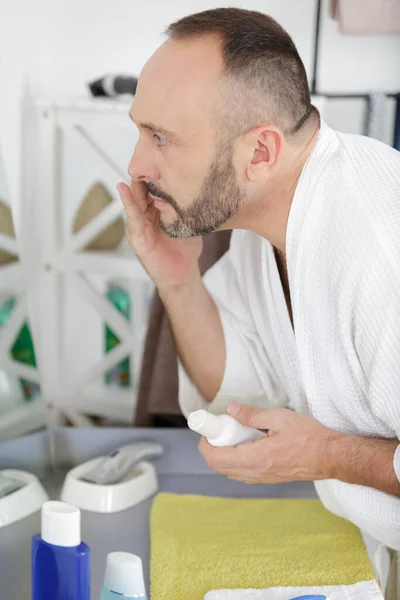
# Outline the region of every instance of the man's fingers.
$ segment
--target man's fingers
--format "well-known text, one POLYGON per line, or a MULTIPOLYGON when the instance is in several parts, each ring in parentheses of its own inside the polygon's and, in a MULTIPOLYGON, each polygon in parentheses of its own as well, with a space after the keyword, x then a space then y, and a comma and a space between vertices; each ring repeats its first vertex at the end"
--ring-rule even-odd
POLYGON ((122 202, 126 211, 129 211, 133 204, 134 205, 139 208, 142 213, 146 211, 150 202, 146 194, 143 184, 133 183, 133 181, 130 188, 125 182, 120 182, 117 186, 118 191, 122 202))
POLYGON ((132 192, 130 188, 126 183, 122 182, 118 183, 117 188, 120 198, 124 206, 124 208, 129 210, 130 206, 134 203, 134 200, 132 192))
POLYGON ((208 465, 213 469, 220 472, 227 467, 231 467, 234 459, 234 448, 230 447, 215 447, 210 444, 205 437, 202 437, 199 443, 199 449, 200 453, 208 465))
POLYGON ((127 184, 121 182, 117 185, 117 189, 124 207, 127 218, 127 229, 129 234, 136 234, 140 233, 141 228, 143 224, 143 213, 134 198, 131 190, 127 184))
POLYGON ((234 466, 235 456, 235 448, 229 447, 215 447, 208 443, 208 441, 203 437, 200 442, 199 446, 199 450, 201 454, 208 464, 214 468, 219 468, 217 469, 234 466))
POLYGON ((227 474, 233 470, 235 471, 239 468, 247 468, 255 465, 258 461, 259 455, 259 451, 255 443, 251 442, 242 444, 236 447, 215 447, 208 443, 204 436, 199 443, 199 450, 204 459, 211 468, 220 473, 227 474))
POLYGON ((285 427, 293 414, 291 410, 285 408, 263 409, 235 403, 230 403, 227 408, 228 414, 232 416, 238 421, 244 425, 266 431, 272 432, 276 432, 285 427))
POLYGON ((146 186, 144 182, 132 181, 131 184, 131 191, 135 201, 144 213, 146 211, 149 205, 152 201, 148 197, 146 191, 146 186))

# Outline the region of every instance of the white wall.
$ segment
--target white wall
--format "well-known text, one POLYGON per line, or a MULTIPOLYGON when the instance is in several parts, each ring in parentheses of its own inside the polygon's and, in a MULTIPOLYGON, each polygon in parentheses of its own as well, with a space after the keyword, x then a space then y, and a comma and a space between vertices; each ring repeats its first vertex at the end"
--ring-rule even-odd
MULTIPOLYGON (((169 22, 186 14, 220 5, 243 6, 271 14, 292 34, 310 75, 312 66, 312 51, 316 0, 256 0, 221 2, 213 0, 149 0, 142 2, 134 0, 25 0, 0 0, 0 140, 6 160, 11 195, 15 200, 19 195, 20 110, 19 103, 24 83, 29 85, 33 96, 81 95, 86 93, 85 82, 109 72, 122 72, 138 74, 146 60, 160 43, 161 33, 169 22)), ((324 0, 319 76, 320 89, 324 91, 367 91, 371 90, 400 91, 400 36, 365 38, 339 35, 337 24, 328 17, 328 0, 324 0)), ((362 123, 361 103, 332 103, 328 115, 331 124, 337 128, 358 131, 362 123)))
MULTIPOLYGON (((213 0, 149 0, 142 2, 135 0, 6 0, 0 0, 0 140, 6 164, 9 193, 14 205, 20 207, 20 193, 23 188, 25 201, 30 186, 21 183, 31 181, 30 165, 20 159, 30 121, 21 121, 21 99, 28 91, 31 98, 87 95, 86 83, 108 72, 138 75, 145 62, 162 40, 161 33, 171 21, 190 13, 221 5, 242 6, 270 13, 293 35, 311 80, 316 0, 232 0, 227 4, 213 0)), ((400 37, 345 37, 339 34, 336 22, 328 18, 328 0, 324 0, 319 65, 319 90, 327 92, 364 92, 379 90, 396 92, 400 90, 400 37)), ((69 372, 78 374, 102 352, 102 326, 98 316, 71 294, 67 303, 72 316, 67 319, 66 345, 74 348, 67 361, 69 372), (74 342, 79 334, 82 322, 90 331, 90 347, 81 343, 78 349, 74 342)), ((64 176, 64 196, 67 200, 64 209, 70 221, 90 179, 91 167, 86 159, 84 172, 77 167, 79 156, 75 148, 66 149, 70 169, 64 176)), ((324 117, 332 126, 345 131, 362 132, 363 101, 331 101, 324 117)), ((136 138, 132 129, 132 134, 118 135, 116 153, 121 159, 121 169, 128 162, 129 144, 134 145, 136 138)), ((390 141, 391 115, 389 109, 387 121, 387 141, 390 141)), ((35 149, 35 133, 29 129, 30 148, 35 149)), ((24 222, 32 226, 24 208, 24 222)))

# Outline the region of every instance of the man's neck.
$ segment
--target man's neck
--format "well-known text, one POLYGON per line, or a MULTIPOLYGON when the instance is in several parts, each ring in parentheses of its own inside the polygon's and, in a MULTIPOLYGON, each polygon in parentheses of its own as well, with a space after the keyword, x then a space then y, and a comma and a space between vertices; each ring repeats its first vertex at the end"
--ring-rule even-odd
POLYGON ((288 152, 288 154, 275 181, 268 192, 268 197, 260 201, 252 216, 246 224, 245 229, 253 231, 268 240, 276 249, 281 257, 285 258, 286 254, 286 232, 290 210, 298 182, 304 166, 316 143, 319 131, 319 125, 310 135, 303 145, 295 151, 288 152))

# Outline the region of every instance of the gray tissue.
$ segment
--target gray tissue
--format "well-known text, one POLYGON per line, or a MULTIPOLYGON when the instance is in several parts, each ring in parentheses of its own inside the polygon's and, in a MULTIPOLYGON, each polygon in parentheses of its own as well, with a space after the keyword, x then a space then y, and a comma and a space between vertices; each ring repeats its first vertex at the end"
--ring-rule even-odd
POLYGON ((104 457, 92 468, 86 473, 80 477, 81 480, 100 485, 109 485, 121 482, 128 473, 132 471, 137 464, 143 460, 157 458, 163 454, 163 449, 161 445, 154 442, 139 442, 124 446, 104 457))

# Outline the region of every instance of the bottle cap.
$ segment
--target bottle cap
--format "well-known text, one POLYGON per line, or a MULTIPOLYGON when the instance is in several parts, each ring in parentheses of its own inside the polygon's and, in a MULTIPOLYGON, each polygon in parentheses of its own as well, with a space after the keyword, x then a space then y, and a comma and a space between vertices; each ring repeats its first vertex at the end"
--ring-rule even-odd
POLYGON ((62 502, 54 501, 49 501, 42 504, 41 517, 41 536, 44 541, 53 545, 65 547, 73 547, 78 546, 81 542, 81 516, 80 509, 74 506, 62 502))
POLYGON ((104 588, 121 595, 129 597, 145 596, 146 594, 143 573, 143 567, 141 558, 134 554, 123 552, 113 552, 107 555, 106 570, 104 580, 104 588))
POLYGON ((217 416, 205 410, 201 409, 191 413, 188 418, 188 424, 189 428, 208 438, 212 439, 217 437, 221 434, 223 429, 223 425, 217 416))

